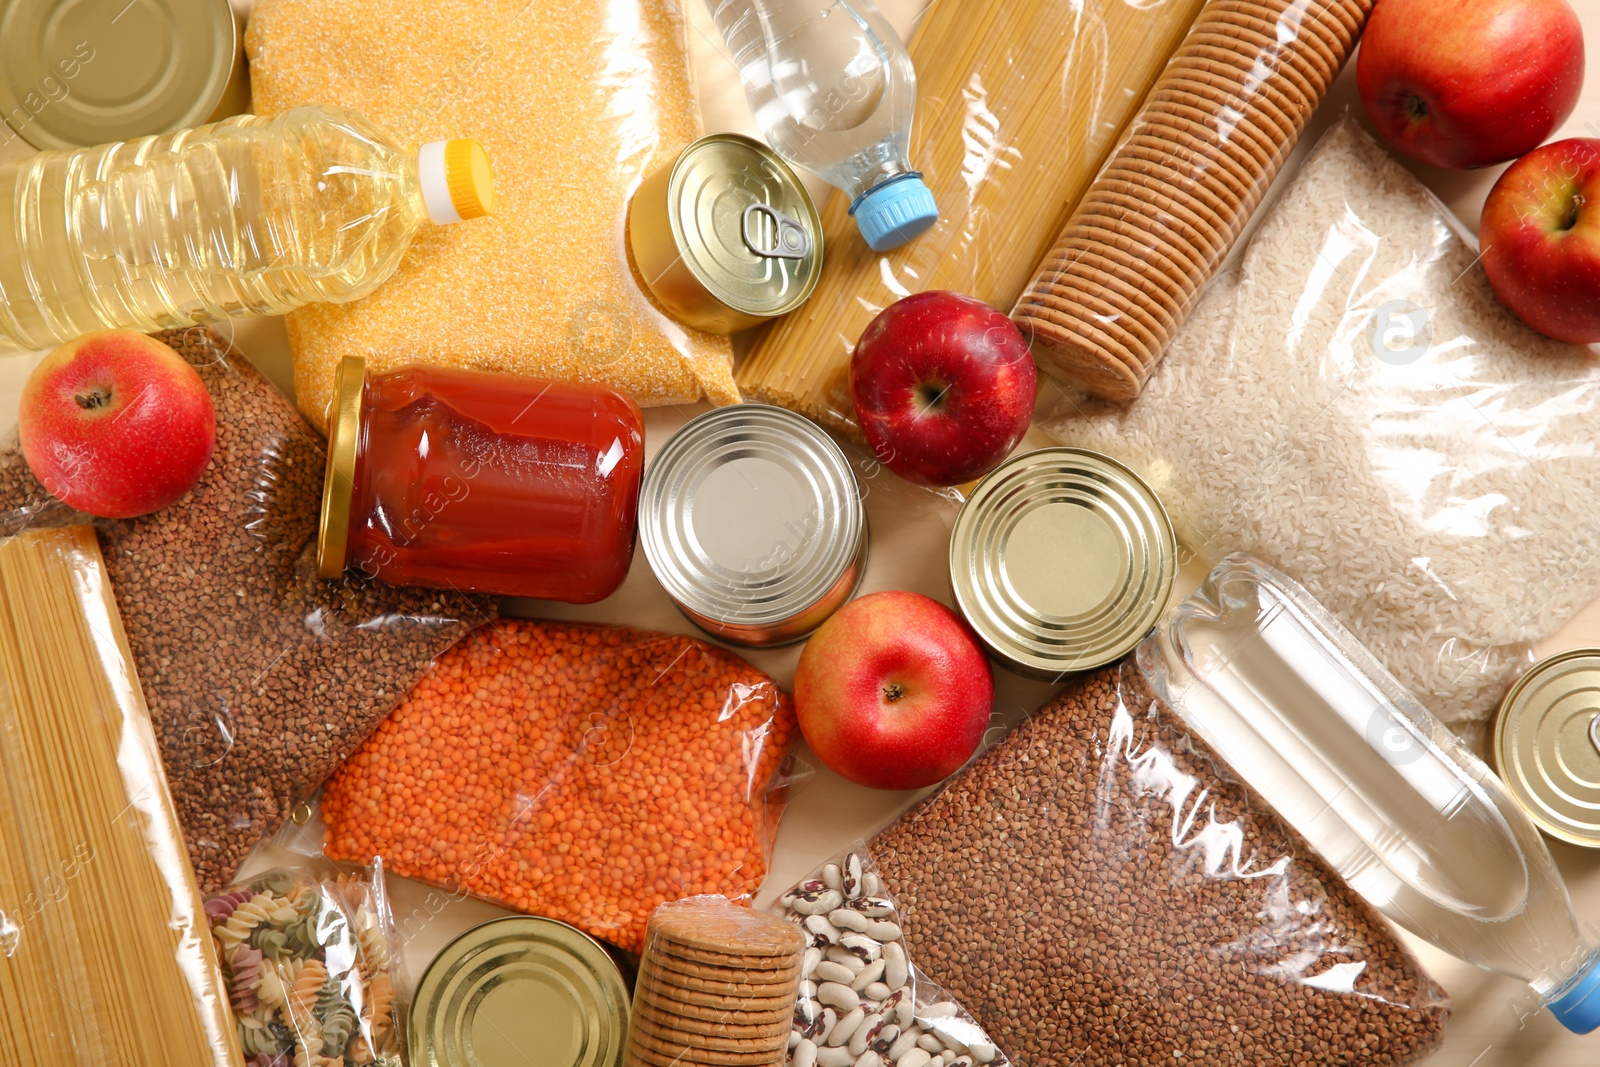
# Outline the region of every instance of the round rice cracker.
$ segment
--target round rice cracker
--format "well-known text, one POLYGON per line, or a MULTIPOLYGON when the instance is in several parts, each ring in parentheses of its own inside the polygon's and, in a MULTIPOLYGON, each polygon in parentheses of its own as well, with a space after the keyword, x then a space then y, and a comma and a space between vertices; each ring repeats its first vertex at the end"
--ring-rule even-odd
POLYGON ((1286 29, 1296 36, 1315 32, 1331 47, 1348 55, 1359 38, 1365 16, 1356 14, 1355 6, 1344 0, 1325 0, 1309 8, 1299 0, 1210 0, 1205 9, 1207 18, 1228 17, 1262 27, 1264 32, 1270 31, 1277 39, 1284 39, 1286 29))
POLYGON ((1210 262, 1225 255, 1217 243, 1219 235, 1197 229, 1192 215, 1159 211, 1148 201, 1140 201, 1124 192, 1121 185, 1114 187, 1108 182, 1097 182, 1075 211, 1073 226, 1085 222, 1113 232, 1136 237, 1160 232, 1164 239, 1159 254, 1168 258, 1164 265, 1170 275, 1192 277, 1206 273, 1210 262))
POLYGON ((1108 178, 1130 184, 1139 190, 1148 190, 1169 200, 1191 206, 1195 214, 1207 220, 1217 239, 1216 247, 1225 250, 1230 246, 1241 209, 1239 200, 1214 186, 1211 182, 1186 180, 1170 166, 1135 155, 1117 156, 1105 171, 1108 178))
POLYGON ((774 994, 724 991, 707 991, 674 984, 641 971, 638 981, 639 988, 647 989, 657 1002, 683 1003, 726 1012, 747 1012, 751 1013, 774 1012, 782 1010, 793 1011, 794 991, 788 990, 774 994))
MULTIPOLYGON (((1038 277, 1040 281, 1074 273, 1080 264, 1116 267, 1111 273, 1120 286, 1140 286, 1141 299, 1147 296, 1151 299, 1152 328, 1167 336, 1174 335, 1174 323, 1167 321, 1163 309, 1175 306, 1199 288, 1196 280, 1206 272, 1181 265, 1178 259, 1186 255, 1165 238, 1158 247, 1152 245, 1146 234, 1130 240, 1124 232, 1116 230, 1117 220, 1081 210, 1071 229, 1059 238, 1038 277)), ((1130 299, 1134 293, 1123 292, 1130 299)))
POLYGON ((1279 126, 1267 112, 1247 102, 1227 101, 1218 96, 1204 97, 1174 84, 1152 93, 1141 119, 1143 128, 1161 126, 1187 133, 1209 151, 1228 150, 1238 164, 1252 166, 1251 175, 1280 164, 1293 145, 1297 131, 1279 126))
POLYGON ((1290 32, 1286 34, 1284 20, 1269 14, 1264 14, 1252 5, 1241 6, 1228 0, 1207 3, 1191 30, 1218 33, 1228 37, 1247 32, 1263 40, 1268 48, 1279 54, 1290 55, 1298 53, 1314 58, 1317 65, 1337 75, 1353 45, 1341 20, 1337 16, 1296 20, 1287 27, 1290 32))
POLYGON ((663 1015, 714 1025, 735 1020, 745 1025, 755 1025, 784 1023, 792 1026, 795 1014, 793 1006, 786 1002, 770 1001, 751 1001, 740 998, 721 998, 726 1002, 713 1006, 702 1003, 693 1003, 681 996, 674 997, 671 991, 664 992, 654 987, 638 987, 635 994, 635 1010, 642 1004, 663 1015), (772 1004, 768 1007, 752 1008, 751 1004, 772 1004))
POLYGON ((1271 169, 1253 160, 1237 158, 1251 150, 1244 145, 1205 143, 1180 120, 1155 116, 1119 148, 1119 155, 1171 166, 1188 182, 1207 182, 1242 205, 1260 195, 1260 187, 1271 169))
POLYGON ((1257 57, 1269 57, 1279 69, 1294 71, 1324 95, 1337 76, 1342 61, 1331 54, 1320 39, 1309 37, 1281 46, 1272 34, 1241 23, 1206 20, 1203 15, 1190 32, 1186 43, 1216 47, 1233 53, 1257 57))
POLYGON ((1298 135, 1304 129, 1316 109, 1296 94, 1292 97, 1286 95, 1281 85, 1262 82, 1249 87, 1249 78, 1240 80, 1230 73, 1220 73, 1211 68, 1221 65, 1209 60, 1196 58, 1187 60, 1174 60, 1163 77, 1163 84, 1187 92, 1238 101, 1239 107, 1259 110, 1270 121, 1272 128, 1298 135))
POLYGON ((1203 53, 1198 48, 1183 50, 1175 54, 1157 85, 1166 84, 1170 78, 1181 81, 1201 74, 1214 89, 1242 99, 1266 96, 1277 108, 1280 113, 1291 118, 1304 115, 1306 122, 1315 112, 1319 101, 1308 96, 1296 81, 1271 70, 1264 71, 1256 58, 1233 53, 1221 54, 1215 49, 1208 49, 1203 53))
MULTIPOLYGON (((1150 313, 1144 308, 1153 298, 1133 294, 1127 286, 1110 274, 1107 267, 1081 262, 1074 273, 1057 275, 1057 280, 1031 289, 1024 299, 1042 312, 1053 312, 1082 323, 1081 331, 1088 331, 1101 339, 1115 341, 1121 352, 1138 361, 1128 369, 1140 377, 1160 358, 1170 340, 1168 334, 1149 325, 1150 313)), ((1085 333, 1077 331, 1074 336, 1085 337, 1085 333)))
POLYGON ((1067 250, 1084 262, 1098 267, 1124 302, 1132 302, 1163 346, 1176 336, 1188 306, 1204 283, 1203 276, 1194 272, 1178 272, 1161 248, 1125 249, 1110 243, 1122 237, 1101 229, 1088 217, 1075 225, 1067 250))
POLYGON ((1231 227, 1218 213, 1210 197, 1199 187, 1179 189, 1172 186, 1170 174, 1162 173, 1144 165, 1142 161, 1130 158, 1126 163, 1113 159, 1107 167, 1100 180, 1108 190, 1117 191, 1129 198, 1165 214, 1178 213, 1211 237, 1210 242, 1196 249, 1201 252, 1226 251, 1231 227))
POLYGON ((652 1012, 636 1012, 630 1018, 630 1026, 641 1026, 664 1042, 682 1044, 690 1048, 700 1047, 733 1051, 747 1050, 752 1044, 783 1047, 793 1027, 792 1021, 764 1026, 707 1023, 702 1021, 677 1019, 652 1012))
MULTIPOLYGON (((1018 308, 1013 318, 1042 324, 1062 341, 1034 354, 1037 362, 1049 373, 1091 395, 1110 400, 1127 401, 1137 397, 1147 376, 1138 357, 1093 324, 1085 322, 1081 316, 1067 314, 1035 302, 1031 293, 1018 308)), ((1030 327, 1018 322, 1026 336, 1030 327)))
POLYGON ((1296 66, 1284 61, 1282 57, 1268 57, 1246 48, 1226 47, 1215 42, 1193 39, 1185 43, 1182 56, 1204 59, 1221 64, 1242 65, 1244 69, 1253 71, 1258 64, 1270 64, 1271 79, 1287 91, 1291 90, 1316 106, 1326 95, 1326 86, 1312 78, 1296 66))
POLYGON ((676 1065, 695 1064, 704 1067, 741 1067, 748 1064, 765 1064, 786 1046, 787 1034, 780 1038, 774 1047, 772 1042, 740 1042, 736 1048, 692 1046, 662 1039, 643 1027, 630 1029, 629 1040, 633 1052, 649 1059, 659 1067, 672 1067, 676 1065))

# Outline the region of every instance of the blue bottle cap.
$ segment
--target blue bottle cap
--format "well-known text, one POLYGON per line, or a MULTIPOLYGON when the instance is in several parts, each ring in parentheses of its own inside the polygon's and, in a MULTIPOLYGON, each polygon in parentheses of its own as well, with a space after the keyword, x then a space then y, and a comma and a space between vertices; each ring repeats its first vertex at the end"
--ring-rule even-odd
POLYGON ((898 176, 873 188, 856 200, 850 211, 869 247, 878 252, 886 252, 903 245, 931 228, 938 220, 938 210, 931 192, 923 182, 919 173, 912 172, 898 176))
POLYGON ((1566 984, 1556 999, 1547 1005, 1558 1021, 1575 1033, 1586 1034, 1600 1027, 1600 951, 1591 956, 1577 976, 1566 984))

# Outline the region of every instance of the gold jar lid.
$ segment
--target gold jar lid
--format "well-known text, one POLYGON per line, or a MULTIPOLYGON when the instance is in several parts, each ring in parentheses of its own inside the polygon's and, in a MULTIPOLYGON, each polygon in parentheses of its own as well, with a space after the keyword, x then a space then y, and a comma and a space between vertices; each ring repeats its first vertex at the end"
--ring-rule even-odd
POLYGON ((346 567, 351 508, 352 508, 365 379, 365 362, 362 358, 347 356, 341 360, 335 375, 333 407, 330 413, 325 478, 319 524, 317 562, 319 576, 328 579, 339 578, 346 567))
POLYGON ((1166 606, 1176 576, 1176 540, 1169 518, 1155 493, 1137 474, 1112 458, 1084 449, 1060 447, 1036 450, 1011 459, 982 479, 962 506, 952 532, 949 557, 953 589, 963 615, 997 658, 1022 674, 1049 679, 1106 665, 1132 650, 1155 623, 1166 606))
MULTIPOLYGON (((87 147, 194 127, 212 119, 233 78, 242 78, 243 56, 238 28, 229 0, 0 0, 0 116, 25 141, 42 150, 87 147)), ((236 91, 230 103, 242 105, 242 94, 236 91)))
POLYGON ((1581 846, 1600 847, 1600 649, 1578 649, 1552 656, 1535 665, 1509 692, 1496 719, 1492 753, 1497 772, 1518 801, 1538 826, 1553 837, 1581 846))

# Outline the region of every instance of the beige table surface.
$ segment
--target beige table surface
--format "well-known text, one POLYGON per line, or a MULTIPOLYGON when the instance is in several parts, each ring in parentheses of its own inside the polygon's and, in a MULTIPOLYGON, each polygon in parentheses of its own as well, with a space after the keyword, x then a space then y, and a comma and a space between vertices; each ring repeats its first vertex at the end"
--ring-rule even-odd
MULTIPOLYGON (((1600 1061, 1600 1032, 1586 1040, 1567 1033, 1545 1013, 1527 1019, 1512 1005, 1521 985, 1461 963, 1407 937, 1427 967, 1454 998, 1455 1012, 1444 1048, 1429 1062, 1431 1067, 1590 1067, 1600 1061)), ((794 796, 782 824, 763 900, 780 891, 827 855, 886 824, 922 794, 873 792, 848 783, 819 767, 816 776, 794 796)), ((946 560, 947 537, 955 509, 948 502, 900 487, 887 479, 867 496, 873 550, 862 592, 907 587, 951 603, 946 560)), ((396 877, 392 893, 413 979, 448 939, 477 922, 506 912, 478 901, 449 899, 441 892, 396 877)), ((691 18, 691 46, 707 131, 736 130, 755 134, 733 67, 700 0, 684 0, 691 18)), ((526 603, 507 605, 510 613, 614 622, 694 634, 657 585, 638 554, 624 588, 605 603, 585 608, 526 603)), ((1551 847, 1567 879, 1581 921, 1600 941, 1600 854, 1554 843, 1551 847)), ((288 348, 281 319, 263 319, 233 324, 238 345, 282 387, 289 389, 288 348)), ((1418 173, 1474 230, 1484 198, 1499 170, 1460 174, 1417 167, 1418 173)), ((1047 697, 1052 688, 997 669, 995 723, 991 738, 1047 697)), ((34 359, 0 360, 0 432, 14 425, 17 393, 34 359)), ((1579 108, 1560 135, 1600 137, 1600 69, 1594 69, 1579 108)), ((1328 123, 1348 108, 1361 109, 1353 87, 1353 63, 1322 110, 1297 159, 1328 123)), ((1548 651, 1600 642, 1599 605, 1547 641, 1548 651)), ((647 413, 647 444, 651 452, 698 409, 666 408, 647 413)), ((751 654, 749 658, 787 685, 791 680, 798 649, 751 654)), ((926 0, 880 0, 880 6, 905 35, 926 0)), ((1574 0, 1584 19, 1592 55, 1600 55, 1600 1, 1574 0)), ((254 858, 252 871, 293 855, 277 851, 254 858)), ((21 155, 14 144, 0 159, 21 155)), ((814 194, 821 196, 826 187, 812 180, 814 194)), ((248 0, 234 0, 236 8, 247 10, 248 0)))

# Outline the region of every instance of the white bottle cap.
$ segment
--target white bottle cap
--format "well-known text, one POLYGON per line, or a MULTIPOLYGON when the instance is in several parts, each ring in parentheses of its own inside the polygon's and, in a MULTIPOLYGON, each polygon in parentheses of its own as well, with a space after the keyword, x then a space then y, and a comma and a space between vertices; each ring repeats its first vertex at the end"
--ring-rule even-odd
POLYGON ((418 150, 417 165, 422 194, 430 219, 437 224, 448 224, 481 217, 491 212, 493 199, 492 178, 486 153, 477 141, 468 138, 427 143, 418 150))

